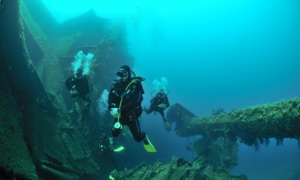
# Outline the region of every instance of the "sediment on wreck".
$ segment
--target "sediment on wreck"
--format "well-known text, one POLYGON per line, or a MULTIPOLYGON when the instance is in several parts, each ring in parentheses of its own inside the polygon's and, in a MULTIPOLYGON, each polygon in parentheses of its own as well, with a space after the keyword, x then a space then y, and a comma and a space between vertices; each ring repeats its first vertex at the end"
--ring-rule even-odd
MULTIPOLYGON (((0 160, 1 178, 6 179, 38 179, 37 172, 29 149, 23 135, 23 131, 20 120, 24 118, 23 114, 21 113, 22 107, 19 106, 20 102, 24 100, 24 97, 31 93, 29 90, 25 90, 24 87, 31 84, 25 84, 25 79, 22 79, 22 75, 29 75, 30 68, 28 68, 26 73, 15 65, 19 63, 28 66, 28 63, 24 57, 25 52, 24 51, 20 32, 19 10, 20 2, 17 0, 13 0, 11 1, 6 1, 0 11, 0 21, 1 25, 0 32, 2 34, 0 38, 1 50, 0 56, 1 64, 1 73, 0 77, 1 85, 0 96, 1 94, 0 127, 1 154, 0 160), (19 83, 15 81, 20 75, 21 80, 19 83), (20 94, 16 93, 21 90, 20 94)), ((28 98, 28 103, 35 100, 28 98)), ((33 91, 34 94, 37 91, 33 91)))
POLYGON ((0 141, 1 145, 0 152, 0 179, 38 179, 36 169, 30 152, 24 139, 22 127, 20 124, 19 120, 22 119, 22 115, 19 110, 16 102, 6 79, 4 67, 2 63, 0 70, 0 83, 2 87, 0 89, 0 141))
MULTIPOLYGON (((99 39, 97 44, 91 46, 80 44, 80 40, 85 38, 85 34, 73 29, 75 36, 68 37, 68 33, 57 32, 61 28, 69 29, 63 25, 51 23, 53 28, 51 34, 38 24, 31 11, 25 2, 36 7, 43 8, 40 1, 26 1, 13 0, 4 2, 0 10, 1 35, 0 39, 1 79, 1 108, 0 113, 1 121, 0 140, 2 144, 1 149, 0 168, 1 178, 8 179, 70 179, 89 178, 106 179, 106 171, 111 170, 114 166, 108 163, 99 165, 93 158, 88 141, 92 141, 85 136, 89 129, 76 126, 72 118, 67 112, 67 105, 64 90, 64 81, 71 73, 69 68, 76 52, 82 49, 92 51, 97 59, 101 59, 95 67, 98 73, 107 74, 102 82, 99 78, 94 80, 100 88, 95 90, 99 95, 108 81, 111 82, 112 69, 126 62, 130 64, 131 57, 119 47, 118 38, 122 38, 121 31, 116 30, 115 36, 108 34, 106 38, 99 39), (56 46, 57 42, 62 47, 64 42, 72 43, 61 49, 56 46), (123 58, 117 64, 113 61, 119 58, 123 58), (76 36, 78 34, 84 34, 81 36, 76 36)), ((44 11, 40 9, 39 16, 44 16, 44 11)), ((91 76, 103 77, 94 72, 91 76)), ((79 17, 73 21, 81 20, 83 17, 79 17)), ((89 16, 83 18, 92 18, 94 17, 89 16)), ((100 19, 94 18, 96 22, 100 19)))
POLYGON ((247 177, 244 175, 237 176, 233 175, 230 175, 226 169, 218 168, 220 169, 216 170, 205 162, 205 158, 201 157, 196 158, 193 162, 189 162, 181 158, 173 158, 170 163, 166 164, 162 164, 161 162, 157 162, 152 165, 146 165, 144 162, 134 168, 129 170, 119 171, 114 170, 110 176, 116 180, 124 180, 128 179, 135 180, 147 180, 151 179, 164 180, 184 179, 186 180, 205 179, 209 180, 222 179, 243 180, 247 180, 247 177))

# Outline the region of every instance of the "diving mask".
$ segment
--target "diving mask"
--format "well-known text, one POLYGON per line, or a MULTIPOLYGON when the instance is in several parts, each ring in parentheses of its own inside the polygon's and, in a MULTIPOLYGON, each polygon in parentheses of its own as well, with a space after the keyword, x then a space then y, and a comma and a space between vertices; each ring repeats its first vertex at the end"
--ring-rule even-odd
POLYGON ((122 77, 127 77, 128 76, 128 72, 126 70, 122 69, 120 69, 116 74, 117 76, 122 77))

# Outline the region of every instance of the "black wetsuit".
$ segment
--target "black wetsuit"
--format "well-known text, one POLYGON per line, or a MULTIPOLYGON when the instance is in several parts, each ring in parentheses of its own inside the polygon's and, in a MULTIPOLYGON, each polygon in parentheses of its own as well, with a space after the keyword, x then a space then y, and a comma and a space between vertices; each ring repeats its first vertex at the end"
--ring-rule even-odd
POLYGON ((150 102, 151 102, 150 108, 146 110, 146 113, 149 114, 153 112, 154 111, 159 112, 162 117, 164 121, 166 121, 165 114, 164 115, 164 110, 170 106, 168 98, 166 94, 162 96, 161 96, 157 94, 154 98, 152 98, 150 102), (165 108, 162 108, 159 107, 160 104, 165 104, 165 108))
POLYGON ((89 92, 90 94, 89 81, 86 75, 80 76, 82 77, 77 77, 73 75, 74 76, 70 76, 66 81, 65 84, 68 90, 71 91, 73 89, 77 91, 78 93, 79 94, 70 95, 73 97, 79 97, 83 100, 89 102, 91 102, 91 100, 88 96, 89 92))
MULTIPOLYGON (((121 115, 119 122, 123 125, 127 125, 129 128, 135 140, 139 142, 145 139, 146 133, 141 131, 140 124, 138 119, 142 112, 141 103, 142 103, 144 91, 141 82, 142 78, 128 78, 126 81, 122 82, 118 80, 114 82, 109 93, 108 102, 109 104, 108 109, 115 108, 120 108, 121 115), (119 106, 121 101, 121 97, 123 97, 121 106, 119 106), (136 81, 131 83, 132 80, 136 80, 136 81), (127 90, 124 89, 128 86, 127 90)), ((114 125, 118 120, 116 117, 112 129, 112 136, 115 137, 119 135, 121 131, 121 128, 115 129, 114 125)))

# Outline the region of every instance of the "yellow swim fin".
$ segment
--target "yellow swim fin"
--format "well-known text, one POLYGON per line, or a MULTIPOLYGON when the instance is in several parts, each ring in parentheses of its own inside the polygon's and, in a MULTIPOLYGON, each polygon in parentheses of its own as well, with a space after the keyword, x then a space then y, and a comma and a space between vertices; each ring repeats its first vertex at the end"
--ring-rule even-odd
POLYGON ((123 146, 121 146, 113 150, 115 152, 119 152, 125 149, 123 146))
POLYGON ((155 148, 151 143, 147 136, 146 135, 144 142, 144 147, 147 152, 157 152, 155 148))

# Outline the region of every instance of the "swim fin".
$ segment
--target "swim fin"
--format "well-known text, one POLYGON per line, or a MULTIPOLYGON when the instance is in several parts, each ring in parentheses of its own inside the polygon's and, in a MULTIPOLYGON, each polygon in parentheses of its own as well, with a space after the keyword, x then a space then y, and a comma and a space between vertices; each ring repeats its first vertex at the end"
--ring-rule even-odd
POLYGON ((119 152, 125 149, 123 146, 121 146, 113 150, 115 152, 119 152))
POLYGON ((167 132, 171 131, 172 130, 172 126, 165 117, 163 117, 164 125, 167 132))
POLYGON ((144 147, 147 152, 156 152, 156 149, 155 148, 151 143, 147 136, 146 135, 144 142, 144 147))
POLYGON ((168 132, 172 130, 172 126, 169 122, 165 121, 167 122, 164 122, 164 125, 167 132, 168 130, 168 132))

